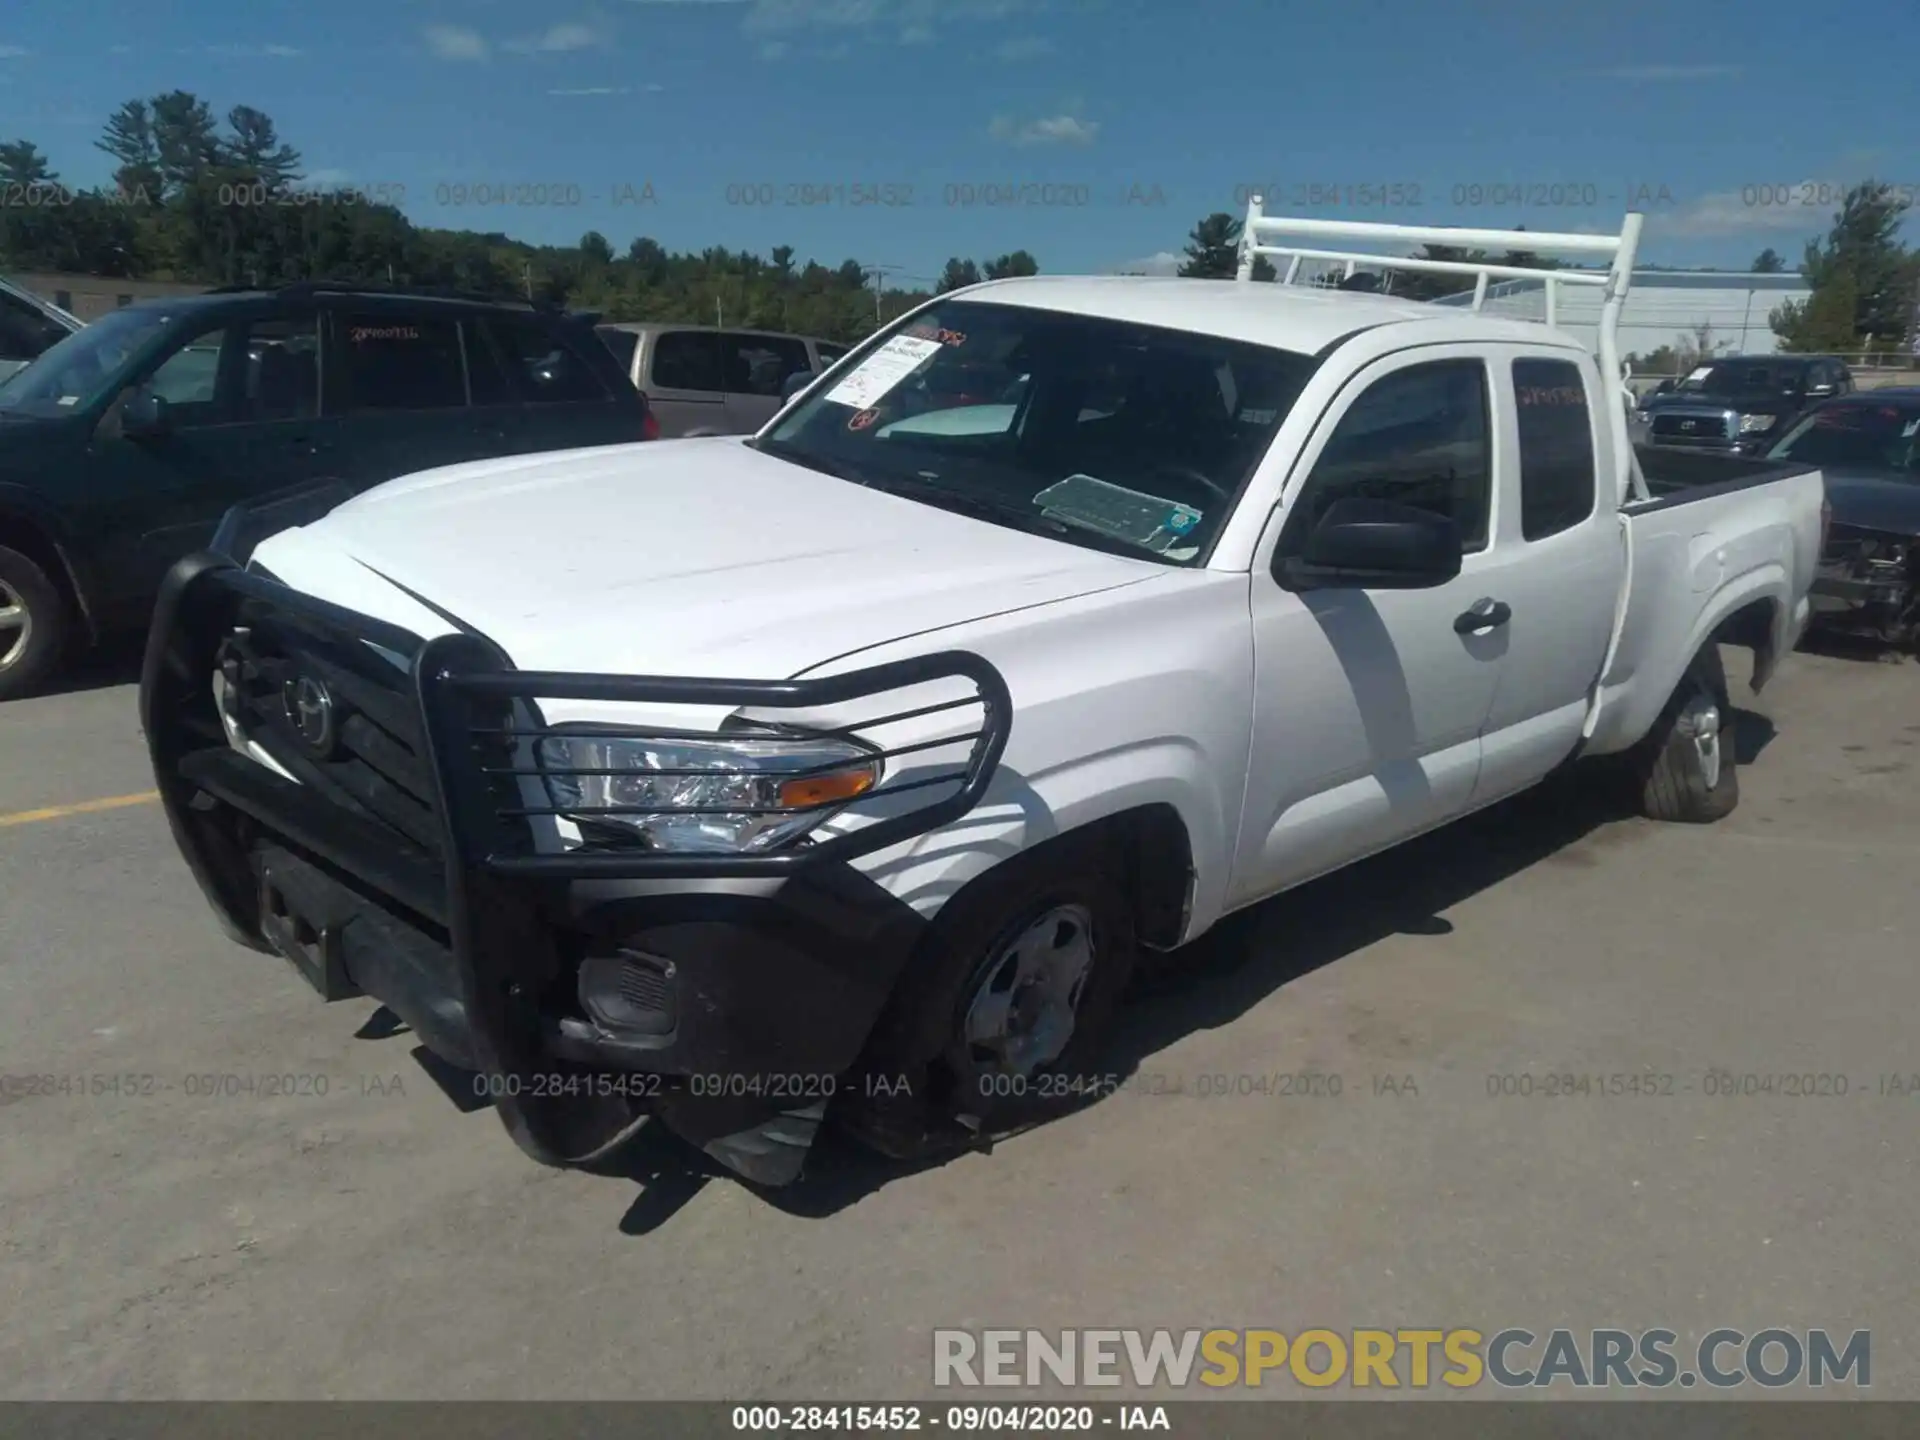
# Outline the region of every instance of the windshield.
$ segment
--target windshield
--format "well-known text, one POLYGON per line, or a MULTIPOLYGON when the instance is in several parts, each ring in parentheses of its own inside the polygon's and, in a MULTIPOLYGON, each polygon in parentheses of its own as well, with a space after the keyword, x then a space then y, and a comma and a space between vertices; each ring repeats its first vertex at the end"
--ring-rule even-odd
POLYGON ((1692 394, 1727 394, 1804 389, 1805 367, 1800 365, 1743 361, 1717 361, 1697 368, 1677 386, 1680 391, 1692 394))
POLYGON ((1071 542, 1183 565, 1202 563, 1238 495, 1314 367, 1309 356, 1228 340, 1025 306, 951 301, 924 312, 864 354, 836 385, 804 403, 755 444, 766 451, 853 481, 1071 542))
POLYGON ((1825 466, 1882 470, 1914 478, 1920 458, 1920 400, 1904 399, 1896 402, 1876 401, 1852 402, 1822 407, 1805 418, 1768 452, 1771 458, 1825 466))
POLYGON ((89 405, 111 385, 127 362, 180 314, 176 309, 133 306, 111 312, 58 342, 0 387, 0 410, 30 415, 59 416, 89 405))

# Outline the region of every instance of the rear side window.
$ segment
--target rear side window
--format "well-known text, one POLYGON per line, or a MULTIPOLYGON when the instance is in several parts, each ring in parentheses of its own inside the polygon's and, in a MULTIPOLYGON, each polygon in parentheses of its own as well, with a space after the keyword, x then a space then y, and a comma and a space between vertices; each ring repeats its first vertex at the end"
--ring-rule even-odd
POLYGON ((667 331, 655 338, 651 366, 651 384, 657 388, 724 394, 725 388, 717 337, 711 333, 695 331, 667 331))
POLYGON ((823 369, 831 366, 848 353, 848 347, 844 346, 816 342, 815 347, 819 362, 823 369))
POLYGON ((812 367, 804 342, 780 337, 745 334, 726 334, 721 337, 726 384, 729 393, 778 397, 787 378, 796 373, 812 373, 812 367))
POLYGON ((559 333, 531 317, 497 316, 484 321, 525 401, 535 404, 595 403, 609 398, 607 388, 583 357, 575 353, 559 333))
POLYGON ((458 326, 451 320, 396 311, 354 312, 339 313, 339 334, 349 410, 407 411, 461 408, 467 404, 467 388, 458 326))
POLYGON ((1566 360, 1524 359, 1513 362, 1521 476, 1522 537, 1531 542, 1564 531, 1589 518, 1595 510, 1597 477, 1590 409, 1579 366, 1566 360))
POLYGON ((596 333, 615 358, 623 373, 632 376, 633 364, 639 338, 637 333, 610 327, 598 327, 596 333))

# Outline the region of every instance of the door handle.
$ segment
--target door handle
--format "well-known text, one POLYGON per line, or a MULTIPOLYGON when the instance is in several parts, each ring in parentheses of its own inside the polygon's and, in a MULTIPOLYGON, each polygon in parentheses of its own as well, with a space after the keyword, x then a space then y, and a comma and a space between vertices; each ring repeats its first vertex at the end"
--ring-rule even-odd
POLYGON ((1481 634, 1505 625, 1511 618, 1511 609, 1507 604, 1484 597, 1454 620, 1454 630, 1462 635, 1481 634))

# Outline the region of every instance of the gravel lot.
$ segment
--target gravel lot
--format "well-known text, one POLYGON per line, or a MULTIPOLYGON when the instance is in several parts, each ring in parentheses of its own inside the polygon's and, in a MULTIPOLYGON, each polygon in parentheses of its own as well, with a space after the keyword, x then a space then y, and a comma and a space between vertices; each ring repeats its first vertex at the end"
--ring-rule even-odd
POLYGON ((0 707, 0 908, 0 1071, 156 1076, 154 1094, 0 1095, 0 1396, 8 1398, 929 1398, 933 1326, 1478 1327, 1871 1328, 1876 1398, 1920 1398, 1920 1244, 1913 1221, 1920 1094, 1882 1095, 1883 1076, 1920 1074, 1920 665, 1801 653, 1742 721, 1744 803, 1728 822, 1703 830, 1608 817, 1586 788, 1530 796, 1231 921, 1129 1015, 1121 1066, 1185 1083, 1186 1095, 1125 1093, 983 1153, 910 1173, 832 1148, 798 1189, 768 1197, 689 1167, 689 1151, 642 1137, 622 1176, 553 1172, 527 1162, 486 1109, 461 1108, 363 1000, 325 1007, 283 966, 223 940, 152 804, 17 817, 150 788, 129 684, 110 662, 92 687, 0 707), (1491 1098, 1490 1075, 1671 1073, 1672 1096, 1491 1098), (1200 1096, 1201 1078, 1306 1070, 1341 1076, 1340 1097, 1200 1096), (1704 1095, 1709 1070, 1845 1077, 1846 1096, 1704 1095), (323 1077, 326 1095, 201 1094, 196 1076, 283 1073, 323 1077))

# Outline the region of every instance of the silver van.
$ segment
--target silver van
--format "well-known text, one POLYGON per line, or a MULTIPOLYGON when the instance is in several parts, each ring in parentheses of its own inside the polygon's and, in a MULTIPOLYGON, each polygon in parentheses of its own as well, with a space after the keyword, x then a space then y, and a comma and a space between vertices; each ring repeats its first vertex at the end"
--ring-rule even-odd
POLYGON ((850 345, 777 332, 648 322, 602 323, 595 329, 627 371, 637 389, 647 396, 663 438, 754 433, 780 409, 785 383, 796 373, 820 374, 852 349, 850 345))

